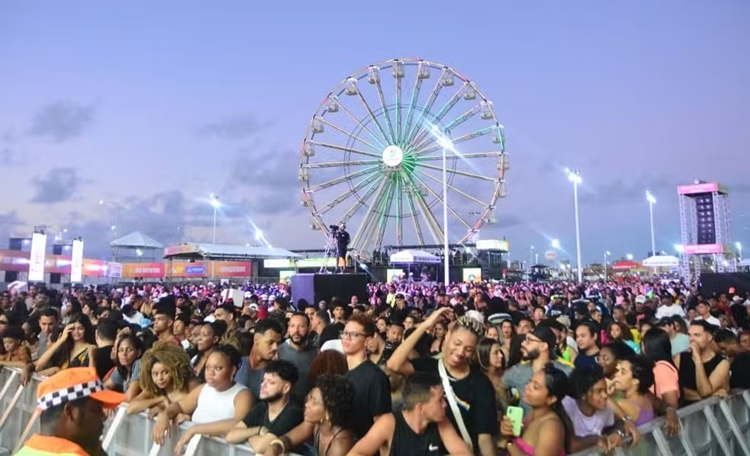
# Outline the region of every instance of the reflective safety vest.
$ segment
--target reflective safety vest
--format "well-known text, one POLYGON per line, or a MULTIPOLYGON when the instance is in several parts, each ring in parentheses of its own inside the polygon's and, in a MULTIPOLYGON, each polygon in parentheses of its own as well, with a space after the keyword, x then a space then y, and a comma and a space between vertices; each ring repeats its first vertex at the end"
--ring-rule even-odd
POLYGON ((54 455, 71 456, 91 456, 76 444, 67 440, 57 437, 34 434, 28 440, 24 446, 16 454, 16 456, 50 456, 54 455))

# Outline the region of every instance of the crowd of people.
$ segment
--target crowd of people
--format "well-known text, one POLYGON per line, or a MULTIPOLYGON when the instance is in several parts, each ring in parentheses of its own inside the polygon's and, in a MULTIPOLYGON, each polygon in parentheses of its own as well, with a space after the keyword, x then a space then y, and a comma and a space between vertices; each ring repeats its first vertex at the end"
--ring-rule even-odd
POLYGON ((144 413, 154 421, 152 440, 159 445, 176 436, 175 425, 186 424, 174 448, 178 455, 194 435, 218 436, 230 443, 246 443, 258 454, 373 455, 383 450, 392 455, 457 454, 555 456, 594 447, 606 451, 640 442, 638 427, 664 415, 668 436, 680 433, 679 407, 750 386, 750 323, 747 297, 728 293, 708 296, 680 283, 499 284, 486 282, 423 286, 419 284, 370 284, 367 296, 342 296, 315 303, 293 299, 293 290, 285 286, 242 286, 242 302, 233 302, 220 285, 88 287, 58 293, 31 286, 28 291, 0 296, 1 366, 20 368, 23 383, 33 374, 48 378, 39 388, 42 434, 27 443, 53 453, 52 444, 73 454, 100 454, 102 408, 126 402, 128 414, 144 413))

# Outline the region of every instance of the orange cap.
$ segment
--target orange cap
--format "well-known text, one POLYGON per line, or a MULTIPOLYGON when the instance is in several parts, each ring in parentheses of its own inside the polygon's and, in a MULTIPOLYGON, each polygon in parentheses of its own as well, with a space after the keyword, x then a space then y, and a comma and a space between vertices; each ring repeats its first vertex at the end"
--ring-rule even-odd
POLYGON ((106 408, 115 408, 126 399, 126 395, 106 389, 93 368, 84 367, 80 368, 67 368, 57 373, 40 383, 37 390, 37 404, 40 412, 69 402, 88 397, 100 402, 106 408))

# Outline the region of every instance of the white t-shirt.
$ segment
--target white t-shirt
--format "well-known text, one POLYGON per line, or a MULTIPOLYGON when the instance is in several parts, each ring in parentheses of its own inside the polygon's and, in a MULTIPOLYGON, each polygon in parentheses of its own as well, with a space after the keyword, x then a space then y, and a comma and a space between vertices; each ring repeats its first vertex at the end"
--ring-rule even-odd
POLYGON ((574 399, 566 395, 562 402, 564 408, 572 423, 576 437, 584 437, 594 435, 599 436, 603 434, 603 430, 615 424, 615 418, 613 410, 608 405, 605 411, 601 411, 597 410, 592 416, 587 416, 582 413, 574 399))
POLYGON ((715 326, 720 328, 721 324, 720 320, 713 316, 709 315, 709 316, 705 318, 699 315, 693 320, 703 320, 715 326))
POLYGON ((684 319, 686 316, 685 312, 680 305, 674 304, 670 306, 659 306, 654 316, 658 319, 675 316, 676 314, 684 319))

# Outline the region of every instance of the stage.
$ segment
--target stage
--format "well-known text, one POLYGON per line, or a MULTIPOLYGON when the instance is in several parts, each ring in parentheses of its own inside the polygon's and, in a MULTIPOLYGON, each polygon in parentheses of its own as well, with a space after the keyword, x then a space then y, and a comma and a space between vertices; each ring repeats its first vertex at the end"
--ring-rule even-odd
POLYGON ((317 307, 318 303, 323 300, 330 304, 332 298, 336 297, 348 305, 352 296, 356 295, 361 303, 366 303, 368 299, 367 285, 368 281, 366 274, 352 273, 337 274, 325 273, 297 273, 291 277, 291 293, 295 306, 300 299, 304 299, 317 307))

